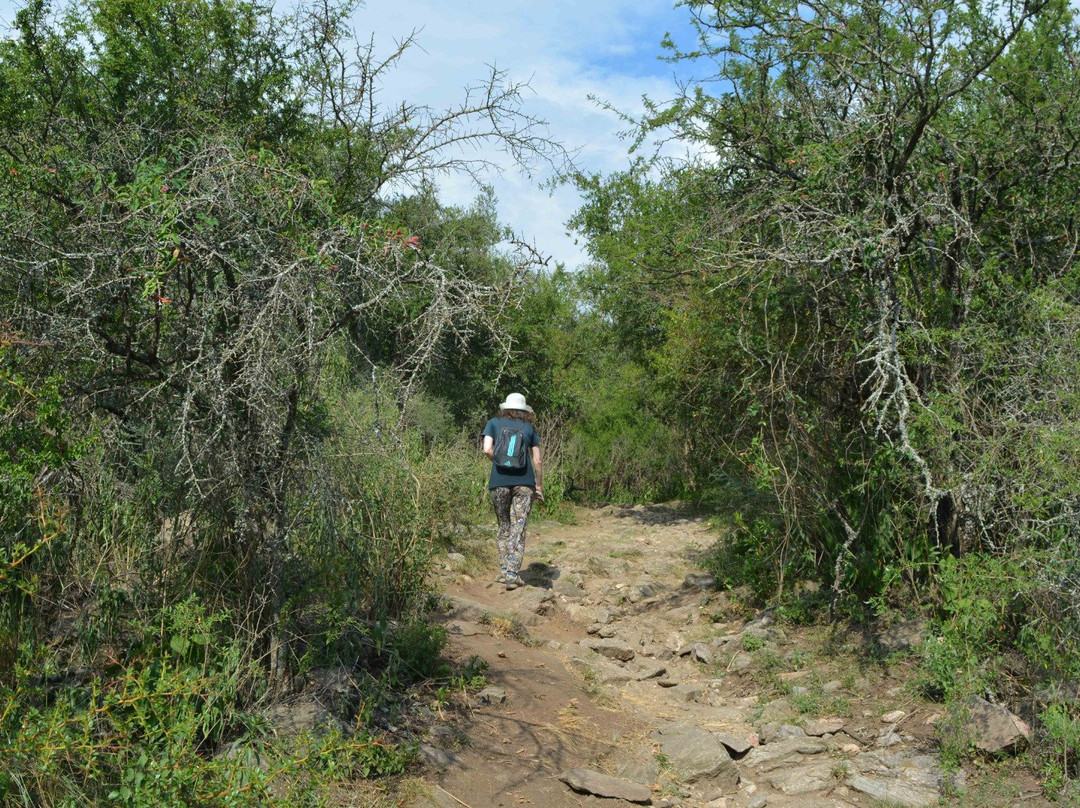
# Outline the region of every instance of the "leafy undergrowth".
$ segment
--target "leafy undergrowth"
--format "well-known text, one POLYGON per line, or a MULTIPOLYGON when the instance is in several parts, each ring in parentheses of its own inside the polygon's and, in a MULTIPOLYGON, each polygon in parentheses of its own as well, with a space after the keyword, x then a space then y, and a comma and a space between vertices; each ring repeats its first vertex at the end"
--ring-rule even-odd
MULTIPOLYGON (((251 668, 241 642, 231 635, 225 615, 207 615, 194 599, 165 613, 163 624, 148 631, 137 653, 96 670, 58 671, 46 649, 21 649, 18 663, 0 685, 0 755, 5 763, 0 778, 0 805, 66 808, 85 805, 241 807, 283 803, 292 806, 335 806, 344 792, 370 795, 370 805, 378 805, 390 791, 371 782, 405 774, 416 761, 416 734, 408 729, 449 702, 456 692, 483 686, 483 665, 475 660, 455 669, 439 657, 446 635, 429 623, 417 622, 388 634, 370 669, 345 671, 345 694, 317 723, 284 733, 269 717, 277 706, 266 690, 266 677, 251 668)), ((296 701, 295 693, 276 702, 296 701)))

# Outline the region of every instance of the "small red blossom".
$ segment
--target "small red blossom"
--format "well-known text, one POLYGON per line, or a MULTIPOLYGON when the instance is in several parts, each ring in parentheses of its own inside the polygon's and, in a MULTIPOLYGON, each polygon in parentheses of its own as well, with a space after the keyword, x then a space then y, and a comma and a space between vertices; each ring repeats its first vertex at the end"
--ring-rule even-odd
POLYGON ((154 301, 161 304, 171 304, 173 301, 157 294, 153 294, 148 297, 154 301))

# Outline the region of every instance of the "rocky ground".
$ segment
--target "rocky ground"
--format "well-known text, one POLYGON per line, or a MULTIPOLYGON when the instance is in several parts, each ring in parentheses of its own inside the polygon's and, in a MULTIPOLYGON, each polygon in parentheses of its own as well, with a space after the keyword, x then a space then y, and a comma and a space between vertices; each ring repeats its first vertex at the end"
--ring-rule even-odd
MULTIPOLYGON (((899 624, 882 633, 831 632, 824 626, 791 627, 714 589, 693 558, 717 538, 703 518, 671 506, 578 510, 575 524, 535 521, 530 526, 523 588, 508 592, 476 556, 491 558, 490 537, 450 555, 443 571, 451 652, 460 662, 476 656, 488 663, 484 690, 458 693, 435 718, 421 750, 427 763, 422 785, 411 799, 415 807, 478 808, 650 805, 743 808, 802 806, 1048 805, 1025 768, 1007 762, 963 768, 944 764, 938 749, 938 724, 947 719, 940 706, 920 699, 910 683, 913 664, 903 652, 922 640, 920 624, 899 624)), ((1025 728, 1014 717, 986 704, 979 742, 1009 746, 1025 728)))

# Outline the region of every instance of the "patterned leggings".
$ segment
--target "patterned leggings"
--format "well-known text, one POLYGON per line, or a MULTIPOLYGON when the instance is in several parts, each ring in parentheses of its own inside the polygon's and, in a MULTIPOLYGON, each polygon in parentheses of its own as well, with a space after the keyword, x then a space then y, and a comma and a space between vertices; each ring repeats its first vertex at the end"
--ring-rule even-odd
POLYGON ((527 486, 514 486, 512 487, 498 487, 490 490, 491 498, 498 521, 497 541, 501 573, 517 575, 523 561, 526 527, 531 508, 534 489, 527 486))

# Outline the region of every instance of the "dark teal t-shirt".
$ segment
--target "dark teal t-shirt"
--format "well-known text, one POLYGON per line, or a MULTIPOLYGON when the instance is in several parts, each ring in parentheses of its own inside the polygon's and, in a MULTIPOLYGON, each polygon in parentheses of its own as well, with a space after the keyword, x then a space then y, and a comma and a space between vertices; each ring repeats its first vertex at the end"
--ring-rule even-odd
POLYGON ((519 470, 509 470, 501 468, 492 463, 492 467, 489 482, 489 489, 512 486, 527 486, 535 488, 535 474, 533 466, 531 448, 540 445, 540 439, 532 425, 527 422, 516 421, 512 419, 496 417, 488 421, 482 434, 496 440, 503 425, 518 423, 523 425, 522 435, 526 450, 526 466, 519 470))

